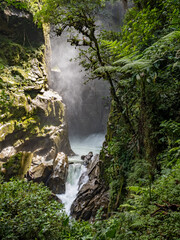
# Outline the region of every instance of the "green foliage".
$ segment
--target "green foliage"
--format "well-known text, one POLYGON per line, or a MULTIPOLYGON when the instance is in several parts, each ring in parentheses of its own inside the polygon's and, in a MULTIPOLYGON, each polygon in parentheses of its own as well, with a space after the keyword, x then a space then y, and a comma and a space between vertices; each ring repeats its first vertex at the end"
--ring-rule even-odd
POLYGON ((151 202, 149 205, 149 189, 136 186, 129 187, 129 197, 125 204, 121 204, 118 212, 107 220, 100 220, 100 215, 96 217, 96 221, 92 224, 85 222, 70 221, 68 217, 62 212, 62 205, 52 200, 50 191, 45 187, 39 184, 17 180, 13 180, 7 183, 5 182, 0 184, 0 219, 1 223, 0 232, 0 236, 2 240, 11 239, 37 239, 90 240, 94 239, 98 240, 119 239, 147 239, 158 240, 160 235, 162 239, 170 239, 174 240, 179 238, 180 219, 179 208, 175 208, 176 204, 178 207, 180 203, 179 194, 180 186, 179 182, 180 176, 180 166, 176 165, 172 169, 162 175, 152 186, 151 202), (167 207, 159 210, 160 205, 167 207), (172 209, 167 206, 174 206, 172 209))
MULTIPOLYGON (((98 215, 94 223, 71 221, 64 215, 56 203, 50 203, 48 199, 49 194, 46 189, 36 185, 19 181, 1 184, 1 202, 2 210, 0 214, 2 225, 0 232, 2 239, 69 239, 86 240, 94 239, 99 240, 118 239, 136 240, 180 239, 180 200, 179 196, 180 186, 180 155, 179 94, 180 86, 179 82, 180 76, 179 68, 180 64, 179 0, 147 1, 134 0, 135 7, 128 10, 120 33, 97 31, 96 18, 99 10, 105 1, 79 0, 71 1, 65 0, 44 0, 41 7, 35 0, 27 7, 35 13, 34 19, 40 24, 50 22, 55 25, 57 34, 61 35, 62 31, 69 30, 69 42, 74 46, 87 46, 80 50, 81 63, 87 71, 91 71, 91 78, 102 78, 109 81, 113 100, 109 121, 106 142, 100 156, 103 161, 102 178, 110 190, 109 219, 102 221, 98 215)), ((0 71, 4 72, 7 64, 13 64, 23 60, 23 50, 14 44, 16 50, 13 54, 13 63, 8 62, 9 57, 0 56, 0 71)), ((2 90, 0 100, 2 104, 6 102, 9 96, 8 91, 2 90)), ((33 127, 33 119, 29 116, 26 126, 33 127)), ((17 5, 22 1, 6 1, 17 5)), ((5 89, 5 84, 2 79, 0 85, 5 89)))
POLYGON ((48 0, 44 0, 43 3, 41 10, 37 13, 36 17, 39 23, 48 22, 50 22, 56 25, 60 23, 60 26, 57 26, 59 35, 66 27, 73 27, 78 30, 79 29, 86 26, 88 24, 92 24, 91 15, 92 14, 94 15, 97 11, 97 6, 103 4, 104 1, 100 0, 96 0, 92 2, 93 1, 87 0, 84 1, 80 0, 71 1, 65 0, 53 0, 55 1, 48 0), (90 14, 89 19, 86 19, 86 14, 90 14), (87 23, 84 21, 88 20, 89 22, 87 23))
POLYGON ((135 8, 131 8, 127 13, 125 19, 125 23, 122 29, 121 37, 120 41, 109 41, 105 40, 104 44, 110 48, 116 56, 121 57, 144 50, 144 49, 152 44, 156 41, 161 37, 175 30, 179 30, 180 23, 179 18, 179 8, 180 0, 170 0, 166 1, 160 1, 160 8, 157 0, 157 5, 151 1, 144 1, 148 4, 139 10, 135 8), (148 7, 150 2, 151 2, 152 7, 148 7))
POLYGON ((9 7, 13 7, 12 6, 18 9, 26 11, 29 11, 33 16, 33 18, 35 14, 36 15, 37 11, 38 13, 40 9, 43 1, 39 0, 17 0, 19 1, 15 0, 4 0, 0 2, 0 9, 5 9, 9 7))
MULTIPOLYGON (((6 89, 0 89, 0 106, 1 104, 0 114, 7 112, 9 108, 12 104, 12 100, 10 100, 10 97, 8 92, 6 91, 4 90, 6 89)), ((0 78, 0 84, 3 83, 3 82, 0 78)))
POLYGON ((161 130, 162 134, 165 135, 166 138, 165 139, 163 138, 159 139, 162 141, 168 143, 168 146, 174 146, 177 142, 179 140, 180 132, 180 123, 170 120, 168 121, 163 121, 160 126, 161 126, 162 129, 161 130))
MULTIPOLYGON (((117 82, 117 88, 116 92, 119 99, 121 99, 121 105, 123 110, 120 115, 116 104, 113 105, 109 122, 107 143, 102 151, 101 155, 104 160, 105 170, 102 175, 109 180, 112 197, 118 196, 118 187, 113 188, 115 182, 120 188, 120 178, 124 177, 124 187, 128 184, 136 183, 139 187, 147 187, 150 197, 152 182, 158 175, 163 167, 171 167, 179 161, 179 129, 178 124, 179 120, 179 81, 180 77, 179 64, 179 59, 180 35, 179 28, 180 24, 178 19, 179 11, 177 6, 180 1, 162 1, 158 2, 148 1, 136 1, 137 4, 141 2, 141 7, 130 9, 126 16, 125 23, 119 36, 116 40, 107 40, 103 34, 102 47, 105 48, 111 57, 105 66, 98 67, 94 72, 102 76, 107 71, 117 82), (127 117, 123 119, 123 114, 127 117), (122 169, 118 173, 117 169, 122 169), (109 154, 109 158, 105 157, 109 154)), ((122 191, 121 199, 126 191, 122 191)))
POLYGON ((8 64, 9 65, 17 65, 21 64, 21 62, 25 60, 27 61, 27 53, 26 53, 24 48, 19 44, 15 43, 7 38, 3 37, 0 36, 0 58, 2 59, 3 63, 2 67, 1 67, 0 71, 4 69, 4 65, 8 64))
POLYGON ((160 139, 161 142, 167 145, 167 148, 161 153, 160 153, 158 157, 162 164, 163 168, 167 168, 172 167, 176 164, 180 162, 180 138, 179 140, 180 132, 180 123, 170 120, 169 121, 165 121, 160 124, 161 128, 160 133, 161 131, 162 136, 160 139))
MULTIPOLYGON (((15 0, 4 0, 3 3, 6 3, 6 6, 13 6, 19 9, 24 10, 24 9, 27 10, 28 8, 28 1, 26 0, 17 0, 19 1, 15 0)), ((1 3, 0 6, 1 8, 1 3)))
POLYGON ((0 220, 1 224, 0 231, 0 236, 2 240, 11 239, 13 240, 18 239, 26 239, 30 240, 39 239, 64 239, 66 227, 68 226, 68 217, 63 213, 62 209, 62 205, 58 203, 51 199, 51 192, 45 187, 39 184, 17 180, 12 181, 7 183, 5 182, 0 185, 0 220))
POLYGON ((172 169, 165 173, 158 179, 152 184, 151 195, 151 201, 149 201, 149 189, 145 187, 134 186, 128 187, 129 195, 125 203, 119 206, 119 211, 112 215, 109 219, 104 221, 100 221, 96 220, 95 224, 93 225, 97 232, 96 239, 123 239, 128 240, 134 239, 141 240, 148 239, 146 240, 171 239, 179 239, 180 235, 179 229, 180 227, 180 199, 179 195, 180 187, 179 181, 180 177, 180 165, 176 164, 172 169))
POLYGON ((6 170, 6 172, 8 176, 8 178, 12 178, 14 176, 18 176, 20 174, 21 164, 22 155, 23 153, 21 152, 19 153, 18 153, 10 158, 9 161, 4 164, 3 165, 3 166, 6 170))

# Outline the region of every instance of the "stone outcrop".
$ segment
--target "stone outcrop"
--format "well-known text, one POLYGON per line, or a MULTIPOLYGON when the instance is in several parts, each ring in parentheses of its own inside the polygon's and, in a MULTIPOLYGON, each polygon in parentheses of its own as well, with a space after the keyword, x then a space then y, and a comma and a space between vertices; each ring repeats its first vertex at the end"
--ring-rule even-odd
POLYGON ((82 155, 81 158, 82 159, 85 166, 88 166, 89 165, 91 160, 93 156, 93 152, 90 152, 86 155, 82 155))
POLYGON ((45 59, 45 52, 43 30, 36 27, 31 14, 25 11, 10 7, 0 4, 0 167, 4 173, 7 179, 14 174, 20 177, 26 175, 30 167, 29 163, 32 162, 31 169, 29 179, 34 179, 34 181, 47 183, 49 180, 49 187, 55 192, 63 192, 67 173, 67 158, 61 152, 68 154, 72 153, 69 142, 66 121, 65 106, 59 94, 49 88, 48 83, 45 59), (28 162, 28 168, 20 154, 30 154, 32 160, 28 162), (14 170, 10 165, 14 165, 13 160, 24 170, 19 172, 19 168, 14 170), (51 186, 56 183, 58 186, 51 186))
POLYGON ((33 22, 33 18, 31 14, 28 12, 24 10, 15 8, 16 7, 10 6, 7 7, 5 2, 1 3, 0 10, 0 34, 3 35, 7 36, 22 45, 30 46, 40 46, 44 43, 44 39, 42 30, 38 29, 33 22))
POLYGON ((99 157, 97 154, 89 165, 88 169, 86 174, 84 174, 84 178, 88 176, 89 179, 86 184, 83 185, 80 189, 76 198, 73 203, 71 207, 71 214, 74 218, 93 221, 97 212, 102 207, 104 216, 106 215, 108 207, 109 202, 109 198, 108 191, 105 189, 103 184, 100 179, 100 162, 99 157))
POLYGON ((53 193, 57 194, 61 194, 65 192, 65 185, 67 177, 68 169, 68 159, 66 155, 62 152, 58 153, 56 157, 51 159, 47 161, 47 158, 42 157, 38 155, 33 156, 31 167, 28 172, 27 175, 28 180, 31 180, 35 182, 42 182, 46 185, 51 189, 53 193))
POLYGON ((65 184, 67 179, 68 169, 68 160, 67 156, 63 153, 59 153, 56 158, 53 164, 53 172, 47 182, 47 185, 54 193, 59 194, 65 193, 65 184))
POLYGON ((41 160, 38 162, 36 162, 36 165, 33 161, 32 164, 32 165, 28 173, 27 172, 28 177, 27 175, 28 180, 33 180, 34 182, 38 182, 38 183, 42 182, 46 184, 50 176, 53 172, 53 162, 52 160, 47 162, 41 160))

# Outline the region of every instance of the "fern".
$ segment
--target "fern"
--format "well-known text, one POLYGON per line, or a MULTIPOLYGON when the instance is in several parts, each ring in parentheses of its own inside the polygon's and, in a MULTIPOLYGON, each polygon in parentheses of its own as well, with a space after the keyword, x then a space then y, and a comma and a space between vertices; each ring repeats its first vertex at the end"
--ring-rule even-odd
POLYGON ((146 49, 143 53, 144 57, 142 58, 147 59, 149 57, 154 58, 158 56, 160 56, 160 54, 164 54, 167 50, 173 50, 176 44, 175 44, 176 42, 178 46, 180 43, 180 31, 174 31, 169 34, 163 37, 151 46, 146 49))
MULTIPOLYGON (((163 37, 158 41, 154 44, 146 49, 143 53, 143 57, 140 56, 142 55, 136 56, 132 54, 125 57, 121 58, 113 63, 113 65, 117 65, 120 66, 116 68, 112 67, 111 68, 111 72, 117 70, 117 72, 120 72, 126 74, 132 74, 136 72, 137 73, 147 70, 148 72, 151 67, 152 67, 156 60, 156 59, 161 60, 159 59, 163 60, 163 55, 165 55, 167 51, 172 51, 176 48, 178 47, 180 40, 179 42, 180 36, 180 31, 175 31, 163 37), (173 43, 177 41, 177 46, 173 43)), ((179 62, 175 62, 177 63, 173 65, 173 68, 178 67, 179 67, 179 62)))
POLYGON ((100 67, 96 69, 93 73, 98 74, 103 74, 107 72, 111 73, 114 72, 118 71, 119 68, 118 67, 110 66, 103 66, 105 67, 100 67))
MULTIPOLYGON (((140 59, 139 60, 127 63, 127 64, 122 67, 118 67, 116 68, 117 72, 120 72, 126 74, 130 74, 128 73, 132 74, 136 72, 141 72, 145 70, 147 70, 152 66, 152 62, 150 60, 146 60, 140 59)), ((114 69, 115 71, 115 68, 114 69)))
POLYGON ((140 59, 131 63, 126 64, 126 65, 121 68, 121 72, 133 73, 131 72, 135 70, 138 71, 142 71, 148 68, 152 65, 151 61, 140 59))
POLYGON ((130 56, 125 56, 127 57, 124 57, 114 62, 113 65, 123 65, 131 63, 133 61, 128 57, 130 56))
POLYGON ((128 55, 119 59, 112 64, 115 65, 124 65, 132 62, 138 59, 140 59, 142 55, 138 55, 135 53, 128 55))

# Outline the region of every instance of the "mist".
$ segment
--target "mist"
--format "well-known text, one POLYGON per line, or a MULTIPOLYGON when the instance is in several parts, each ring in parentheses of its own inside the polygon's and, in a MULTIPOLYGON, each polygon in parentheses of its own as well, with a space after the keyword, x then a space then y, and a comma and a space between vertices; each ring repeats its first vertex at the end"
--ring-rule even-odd
MULTIPOLYGON (((95 133, 102 132, 106 133, 106 128, 110 105, 110 95, 108 82, 96 79, 88 81, 88 84, 83 84, 89 79, 84 75, 88 75, 74 58, 78 57, 78 48, 72 47, 68 41, 67 43, 68 36, 66 32, 59 37, 55 36, 51 36, 52 59, 51 63, 52 79, 50 83, 51 87, 61 95, 65 104, 66 104, 69 135, 75 135, 84 136, 95 133)), ((113 4, 109 2, 99 15, 97 18, 97 24, 99 27, 99 31, 103 29, 119 31, 125 11, 122 1, 118 1, 113 4), (120 12, 116 10, 120 8, 120 12)))
POLYGON ((87 135, 98 132, 106 132, 106 127, 109 111, 110 102, 109 95, 109 87, 108 83, 102 80, 91 80, 87 82, 88 78, 87 76, 86 78, 87 72, 85 73, 82 66, 80 66, 78 62, 73 59, 78 56, 79 50, 73 46, 72 47, 68 41, 67 43, 67 33, 63 33, 61 37, 53 36, 51 39, 52 56, 51 67, 51 71, 52 75, 51 79, 50 86, 59 93, 62 97, 67 109, 67 116, 69 131, 69 135, 87 135))

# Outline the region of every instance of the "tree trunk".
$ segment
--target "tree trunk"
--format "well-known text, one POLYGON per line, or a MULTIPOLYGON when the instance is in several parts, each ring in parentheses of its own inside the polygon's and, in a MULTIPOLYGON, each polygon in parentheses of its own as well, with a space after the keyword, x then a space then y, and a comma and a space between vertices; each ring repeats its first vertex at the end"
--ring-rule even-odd
POLYGON ((124 8, 125 13, 126 12, 128 8, 128 0, 122 0, 124 8))

